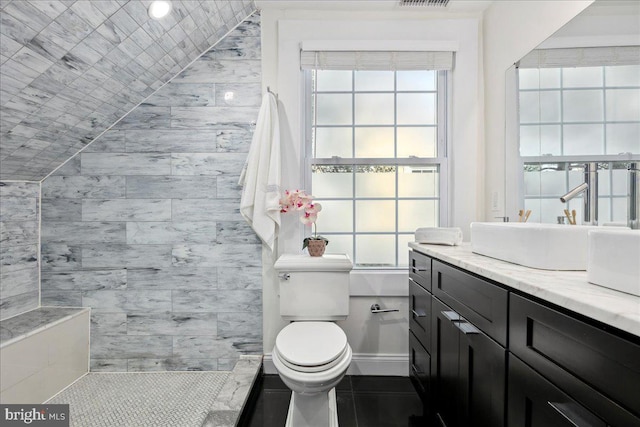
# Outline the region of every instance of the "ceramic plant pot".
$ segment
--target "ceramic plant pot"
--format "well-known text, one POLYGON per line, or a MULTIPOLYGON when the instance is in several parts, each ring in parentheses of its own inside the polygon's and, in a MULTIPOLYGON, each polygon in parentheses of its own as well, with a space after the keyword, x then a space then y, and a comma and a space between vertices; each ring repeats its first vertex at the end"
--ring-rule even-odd
POLYGON ((308 251, 311 257, 320 257, 324 254, 326 246, 326 242, 323 240, 309 240, 308 243, 308 251))

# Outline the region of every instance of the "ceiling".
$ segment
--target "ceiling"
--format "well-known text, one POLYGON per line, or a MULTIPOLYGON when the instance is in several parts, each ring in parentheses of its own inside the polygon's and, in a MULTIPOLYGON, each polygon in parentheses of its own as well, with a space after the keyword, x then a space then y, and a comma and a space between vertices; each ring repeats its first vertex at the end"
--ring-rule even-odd
POLYGON ((150 20, 147 13, 148 0, 0 0, 0 179, 39 181, 92 141, 184 68, 255 10, 254 0, 172 0, 173 9, 169 16, 159 21, 150 20))

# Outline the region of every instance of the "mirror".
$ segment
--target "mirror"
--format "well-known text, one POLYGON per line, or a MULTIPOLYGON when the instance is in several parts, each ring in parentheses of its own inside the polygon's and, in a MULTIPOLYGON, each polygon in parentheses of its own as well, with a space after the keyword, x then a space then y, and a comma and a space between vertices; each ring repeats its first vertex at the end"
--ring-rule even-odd
POLYGON ((635 1, 596 1, 508 70, 506 77, 506 189, 505 206, 511 221, 519 221, 519 211, 530 212, 529 221, 552 223, 568 223, 575 216, 577 224, 596 223, 627 223, 628 166, 632 162, 640 162, 640 3, 635 1), (589 179, 592 186, 564 203, 559 198, 589 179), (589 163, 596 176, 587 173, 589 163))

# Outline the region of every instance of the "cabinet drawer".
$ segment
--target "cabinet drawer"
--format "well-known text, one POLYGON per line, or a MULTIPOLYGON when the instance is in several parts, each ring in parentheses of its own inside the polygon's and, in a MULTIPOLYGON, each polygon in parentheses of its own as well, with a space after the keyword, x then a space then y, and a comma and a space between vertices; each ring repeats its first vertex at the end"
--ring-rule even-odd
MULTIPOLYGON (((591 427, 640 427, 640 420, 611 401, 600 395, 594 390, 585 385, 582 386, 593 396, 591 402, 599 402, 594 405, 583 405, 570 397, 565 393, 512 354, 509 354, 509 361, 508 387, 509 393, 507 417, 509 426, 552 427, 586 426, 591 427)), ((574 381, 579 382, 575 377, 574 381)))
POLYGON ((410 317, 409 325, 411 330, 426 349, 430 352, 431 342, 431 294, 423 288, 415 283, 412 279, 409 279, 410 317))
POLYGON ((452 308, 459 314, 502 345, 506 347, 507 341, 507 309, 508 291, 486 281, 434 259, 432 264, 433 272, 433 294, 452 308))
POLYGON ((409 376, 417 391, 423 401, 425 412, 427 411, 429 402, 430 382, 430 364, 431 366, 430 356, 426 349, 422 346, 417 338, 410 331, 409 336, 410 373, 409 371, 409 376))
POLYGON ((587 384, 640 417, 640 346, 608 332, 512 293, 510 304, 510 350, 516 355, 544 376, 553 379, 555 384, 567 393, 591 409, 592 404, 584 387, 571 381, 572 376, 578 377, 587 384))
POLYGON ((409 277, 415 281, 418 284, 430 292, 432 287, 431 280, 432 264, 431 266, 432 261, 430 257, 415 251, 409 251, 409 277))

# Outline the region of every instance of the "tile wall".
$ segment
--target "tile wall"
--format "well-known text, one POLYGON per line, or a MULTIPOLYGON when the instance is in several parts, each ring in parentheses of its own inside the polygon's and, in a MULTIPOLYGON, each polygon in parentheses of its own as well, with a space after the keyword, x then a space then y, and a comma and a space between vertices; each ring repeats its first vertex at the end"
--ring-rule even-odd
POLYGON ((261 99, 261 76, 259 15, 253 15, 233 32, 77 156, 42 183, 42 305, 91 306, 91 367, 92 371, 231 370, 240 354, 262 352, 261 243, 239 214, 240 188, 236 185, 249 148, 261 99))
POLYGON ((0 182, 0 319, 4 319, 34 308, 39 305, 39 253, 38 249, 39 237, 40 182, 0 182))
POLYGON ((147 11, 148 0, 1 0, 0 5, 0 104, 2 111, 0 118, 0 179, 39 181, 151 94, 222 37, 255 9, 253 0, 172 0, 173 10, 166 18, 156 21, 149 18, 147 11))

